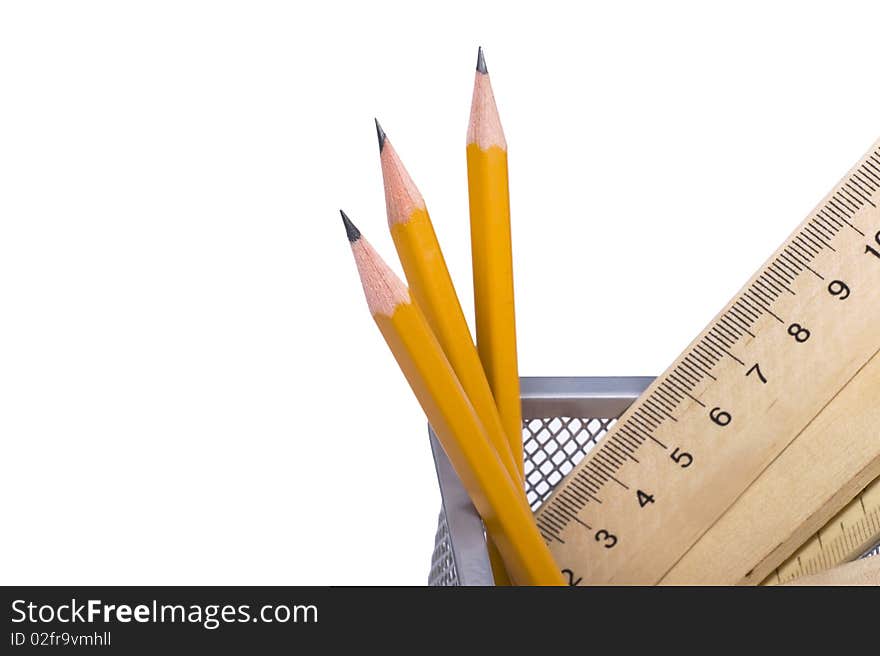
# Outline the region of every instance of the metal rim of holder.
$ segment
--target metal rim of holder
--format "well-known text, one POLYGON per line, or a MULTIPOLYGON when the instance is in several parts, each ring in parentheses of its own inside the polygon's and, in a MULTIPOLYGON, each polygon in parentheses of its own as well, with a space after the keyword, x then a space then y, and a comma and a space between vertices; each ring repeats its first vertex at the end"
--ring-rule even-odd
MULTIPOLYGON (((635 401, 654 379, 653 377, 525 377, 520 380, 524 424, 536 419, 568 417, 616 419, 635 401)), ((493 586, 494 582, 486 550, 485 536, 482 522, 435 436, 429 427, 429 435, 440 487, 442 504, 435 557, 440 549, 442 558, 451 561, 447 563, 449 583, 464 586, 493 586)), ((436 576, 432 568, 432 580, 436 576)))

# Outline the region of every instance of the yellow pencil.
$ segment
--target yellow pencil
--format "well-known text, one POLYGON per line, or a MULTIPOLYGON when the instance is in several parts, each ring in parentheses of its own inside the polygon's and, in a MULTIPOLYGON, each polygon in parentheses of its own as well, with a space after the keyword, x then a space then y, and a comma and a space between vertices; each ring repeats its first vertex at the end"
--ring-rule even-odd
POLYGON ((467 160, 477 341, 477 348, 521 477, 523 472, 522 416, 517 358, 508 179, 507 147, 483 55, 480 47, 467 138, 467 160))
MULTIPOLYGON (((393 146, 377 121, 376 125, 379 142, 381 166, 385 185, 386 205, 389 227, 411 290, 483 424, 511 477, 522 485, 521 467, 517 465, 489 385, 422 196, 400 160, 393 146)), ((489 553, 496 584, 505 585, 509 583, 498 554, 489 546, 489 553)))
POLYGON ((526 585, 563 585, 562 576, 538 531, 532 513, 517 484, 513 481, 492 445, 481 422, 423 314, 412 300, 404 284, 386 265, 343 212, 343 220, 371 314, 427 416, 453 466, 463 483, 516 582, 526 585))
POLYGON ((409 285, 415 297, 476 411, 483 422, 500 457, 514 479, 520 479, 500 417, 478 354, 422 196, 400 160, 393 146, 377 122, 381 165, 385 185, 386 205, 389 227, 409 285))

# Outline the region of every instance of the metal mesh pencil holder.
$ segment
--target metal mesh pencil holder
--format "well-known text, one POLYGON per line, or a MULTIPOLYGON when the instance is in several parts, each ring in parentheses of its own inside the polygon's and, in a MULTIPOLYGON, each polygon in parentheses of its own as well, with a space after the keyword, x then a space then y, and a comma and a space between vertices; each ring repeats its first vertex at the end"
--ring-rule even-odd
MULTIPOLYGON (((557 485, 614 424, 619 416, 637 399, 654 379, 650 377, 575 377, 571 378, 521 378, 523 420, 524 458, 527 498, 533 510, 537 509, 557 485)), ((430 433, 431 444, 439 480, 442 502, 428 585, 437 586, 492 586, 494 582, 487 553, 484 529, 482 522, 434 435, 430 433)), ((880 544, 862 556, 880 555, 880 544)))
MULTIPOLYGON (((524 460, 527 498, 533 510, 537 509, 557 485, 614 424, 617 419, 652 381, 652 377, 560 377, 556 378, 522 378, 521 385, 523 420, 524 460)), ((486 549, 485 535, 482 522, 435 436, 431 433, 430 438, 440 486, 442 502, 428 585, 437 586, 473 585, 490 587, 494 583, 486 549)))

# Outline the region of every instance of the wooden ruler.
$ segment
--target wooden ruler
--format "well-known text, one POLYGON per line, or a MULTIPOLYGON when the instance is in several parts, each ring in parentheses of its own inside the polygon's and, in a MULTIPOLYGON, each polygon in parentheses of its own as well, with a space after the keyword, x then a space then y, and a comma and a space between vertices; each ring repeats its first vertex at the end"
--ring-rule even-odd
POLYGON ((827 524, 764 581, 763 586, 789 582, 804 576, 810 576, 856 559, 880 542, 880 479, 876 479, 827 524))
POLYGON ((823 527, 880 474, 880 405, 875 402, 880 383, 880 354, 872 358, 852 381, 824 407, 821 413, 800 433, 679 560, 663 578, 660 584, 697 584, 758 585, 823 527))
POLYGON ((603 441, 575 468, 537 512, 537 523, 557 562, 571 583, 657 583, 712 525, 880 350, 880 142, 876 143, 678 359, 619 420, 603 441))
POLYGON ((795 580, 793 585, 824 586, 880 586, 880 558, 873 557, 846 564, 824 572, 795 580))

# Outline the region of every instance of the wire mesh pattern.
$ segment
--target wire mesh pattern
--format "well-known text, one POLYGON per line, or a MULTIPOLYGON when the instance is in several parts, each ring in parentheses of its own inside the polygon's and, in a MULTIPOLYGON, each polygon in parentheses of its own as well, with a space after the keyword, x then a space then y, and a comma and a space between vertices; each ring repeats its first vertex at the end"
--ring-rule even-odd
POLYGON ((617 419, 579 418, 554 417, 547 419, 534 419, 524 423, 524 465, 527 500, 535 511, 551 493, 556 486, 580 461, 585 455, 615 423, 617 419))
MULTIPOLYGON (((602 437, 613 426, 616 419, 552 417, 525 421, 523 430, 526 489, 527 498, 533 510, 537 509, 552 492, 555 487, 602 437)), ((441 511, 429 577, 429 586, 455 586, 459 585, 445 513, 441 511)))
POLYGON ((429 585, 436 586, 458 586, 458 578, 451 545, 445 511, 441 511, 439 516, 434 549, 432 556, 429 578, 429 585))

